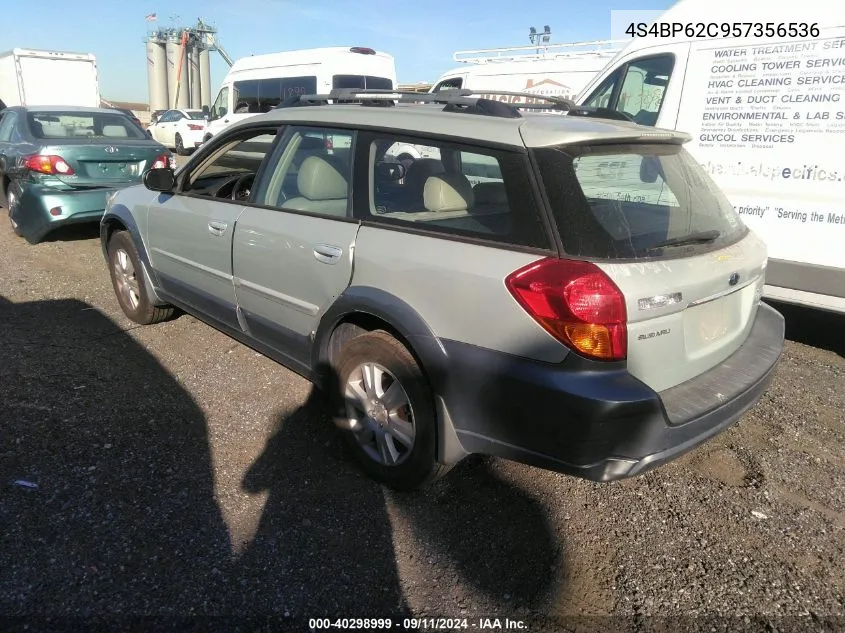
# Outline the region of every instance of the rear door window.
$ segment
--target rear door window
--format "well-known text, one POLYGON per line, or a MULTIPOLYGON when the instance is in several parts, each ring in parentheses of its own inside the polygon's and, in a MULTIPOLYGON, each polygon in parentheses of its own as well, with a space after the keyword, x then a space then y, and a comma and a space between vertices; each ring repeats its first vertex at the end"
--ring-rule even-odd
POLYGON ((686 247, 688 252, 698 252, 736 242, 747 231, 733 207, 711 179, 685 149, 678 145, 632 145, 607 147, 545 148, 534 150, 565 251, 573 256, 608 259, 631 259, 678 255, 677 247, 686 247))
POLYGON ((518 153, 464 145, 459 143, 426 141, 422 144, 409 138, 372 135, 366 143, 369 150, 369 198, 366 208, 358 209, 365 218, 376 222, 434 232, 458 238, 470 238, 532 248, 548 249, 550 245, 530 183, 527 156, 518 153), (417 157, 410 157, 411 148, 417 157))

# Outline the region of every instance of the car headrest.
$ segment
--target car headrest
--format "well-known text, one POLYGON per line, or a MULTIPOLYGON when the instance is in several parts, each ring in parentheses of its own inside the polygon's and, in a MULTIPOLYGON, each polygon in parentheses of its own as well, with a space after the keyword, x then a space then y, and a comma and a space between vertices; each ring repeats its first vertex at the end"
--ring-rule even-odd
POLYGON ((102 129, 103 136, 108 137, 127 137, 128 135, 127 131, 125 127, 121 125, 105 125, 102 129))
POLYGON ((472 186, 465 176, 461 174, 450 174, 444 173, 430 176, 425 183, 423 195, 425 209, 434 212, 465 211, 474 205, 474 196, 472 186))
POLYGON ((348 190, 347 179, 343 174, 346 170, 344 163, 332 156, 310 156, 303 161, 298 173, 297 182, 300 194, 310 200, 332 200, 346 198, 348 190))
POLYGON ((414 161, 408 168, 405 178, 405 186, 412 189, 421 189, 424 185, 428 177, 435 174, 443 173, 445 170, 440 160, 428 158, 422 158, 414 161))
POLYGON ((507 205, 508 201, 506 189, 503 182, 483 182, 478 184, 474 187, 475 205, 507 205))

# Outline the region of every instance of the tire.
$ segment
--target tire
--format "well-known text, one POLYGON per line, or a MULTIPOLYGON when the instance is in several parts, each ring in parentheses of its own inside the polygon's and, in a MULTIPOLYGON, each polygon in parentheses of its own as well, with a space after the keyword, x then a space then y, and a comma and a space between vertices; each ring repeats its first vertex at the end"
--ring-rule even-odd
POLYGON ((175 149, 177 154, 181 156, 185 156, 189 153, 185 149, 181 135, 177 133, 175 136, 175 149))
POLYGON ((152 304, 147 294, 146 286, 137 278, 137 271, 141 270, 140 258, 129 234, 125 231, 118 231, 113 234, 108 244, 108 258, 109 270, 113 286, 119 305, 126 316, 134 322, 143 325, 154 324, 171 318, 174 313, 174 308, 170 306, 159 307, 152 304))
POLYGON ((398 341, 386 332, 379 330, 360 335, 350 340, 342 350, 337 363, 337 384, 334 410, 340 412, 341 432, 359 466, 373 479, 396 490, 409 491, 421 488, 446 474, 450 468, 436 462, 436 419, 432 395, 424 375, 410 352, 398 341), (374 367, 381 371, 380 385, 364 379, 362 367, 374 367), (409 406, 390 409, 390 401, 385 408, 379 404, 384 394, 395 402, 407 402, 409 406), (409 438, 409 429, 412 441, 410 446, 396 437, 409 438), (404 393, 396 392, 392 382, 398 382, 404 393), (360 397, 344 398, 345 393, 356 394, 360 397), (371 416, 363 410, 371 406, 371 416), (366 381, 374 388, 367 389, 366 381), (404 397, 393 397, 397 393, 404 397))
POLYGON ((12 188, 11 182, 8 189, 5 193, 6 197, 6 207, 11 228, 16 236, 20 237, 23 235, 12 218, 12 211, 17 201, 17 197, 12 188))

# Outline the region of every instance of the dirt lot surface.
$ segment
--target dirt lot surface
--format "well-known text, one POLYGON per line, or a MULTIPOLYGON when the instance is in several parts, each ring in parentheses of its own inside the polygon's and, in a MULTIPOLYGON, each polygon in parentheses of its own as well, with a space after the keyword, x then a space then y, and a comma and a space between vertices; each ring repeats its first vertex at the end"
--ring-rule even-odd
MULTIPOLYGON (((788 344, 773 385, 757 406, 734 427, 680 460, 637 479, 611 484, 595 484, 497 459, 469 459, 426 493, 400 495, 382 490, 356 471, 328 423, 311 407, 309 383, 189 316, 155 326, 135 327, 119 312, 94 228, 66 231, 35 247, 14 236, 0 211, 0 500, 0 616, 195 615, 272 616, 292 630, 307 630, 307 618, 387 617, 428 617, 468 618, 466 630, 482 630, 480 617, 519 620, 529 631, 602 630, 771 630, 842 630, 845 601, 845 320, 788 309, 788 344)), ((259 630, 240 621, 207 620, 201 630, 259 630)))

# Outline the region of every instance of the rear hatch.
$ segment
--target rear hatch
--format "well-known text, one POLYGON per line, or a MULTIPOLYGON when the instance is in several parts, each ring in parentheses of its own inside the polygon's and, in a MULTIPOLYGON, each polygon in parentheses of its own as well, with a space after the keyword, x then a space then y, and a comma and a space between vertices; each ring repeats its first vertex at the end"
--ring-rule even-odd
POLYGON ((627 316, 627 363, 630 373, 658 392, 690 379, 721 363, 741 346, 751 330, 763 288, 767 254, 765 244, 745 227, 731 204, 680 143, 648 144, 632 143, 567 146, 534 150, 567 256, 593 261, 623 293, 627 316))
POLYGON ((60 165, 48 173, 62 184, 77 187, 121 186, 140 182, 144 173, 150 169, 154 163, 168 153, 165 148, 147 137, 145 132, 122 113, 76 113, 37 112, 28 114, 31 131, 39 142, 45 144, 39 154, 47 156, 57 156, 63 160, 67 168, 60 165))

